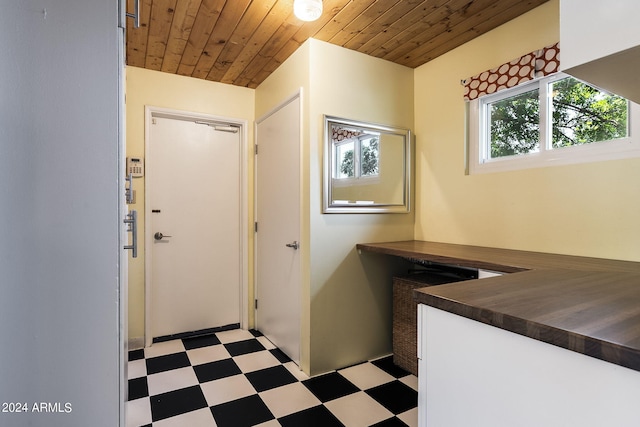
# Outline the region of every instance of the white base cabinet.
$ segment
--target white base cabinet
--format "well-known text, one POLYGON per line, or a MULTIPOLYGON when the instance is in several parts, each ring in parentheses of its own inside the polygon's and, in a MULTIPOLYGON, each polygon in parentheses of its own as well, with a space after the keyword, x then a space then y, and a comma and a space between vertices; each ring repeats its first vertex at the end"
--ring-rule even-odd
POLYGON ((418 309, 419 407, 419 426, 475 427, 492 426, 546 427, 561 426, 640 426, 640 412, 637 407, 640 394, 640 372, 554 346, 421 304, 418 309))

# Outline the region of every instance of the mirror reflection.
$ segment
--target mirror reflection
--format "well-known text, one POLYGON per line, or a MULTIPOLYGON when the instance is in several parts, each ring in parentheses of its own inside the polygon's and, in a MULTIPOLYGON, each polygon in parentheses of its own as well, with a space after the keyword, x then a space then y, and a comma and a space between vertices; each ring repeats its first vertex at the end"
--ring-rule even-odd
POLYGON ((325 116, 324 213, 335 213, 409 212, 410 176, 410 130, 325 116))

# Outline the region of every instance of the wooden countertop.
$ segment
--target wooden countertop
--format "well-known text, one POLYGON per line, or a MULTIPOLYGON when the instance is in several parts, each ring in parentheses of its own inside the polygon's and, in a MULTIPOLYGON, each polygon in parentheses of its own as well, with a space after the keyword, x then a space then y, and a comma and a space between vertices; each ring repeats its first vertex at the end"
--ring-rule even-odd
POLYGON ((416 301, 487 324, 616 364, 640 371, 640 262, 633 262, 541 253, 420 241, 357 244, 357 249, 397 256, 423 263, 439 263, 511 273, 501 276, 422 288, 413 292, 416 301))

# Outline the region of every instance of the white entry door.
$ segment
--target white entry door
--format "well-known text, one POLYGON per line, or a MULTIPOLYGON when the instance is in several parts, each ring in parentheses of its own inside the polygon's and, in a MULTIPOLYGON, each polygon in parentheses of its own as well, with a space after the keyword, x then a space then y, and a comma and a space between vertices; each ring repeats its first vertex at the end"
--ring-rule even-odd
POLYGON ((256 326, 263 334, 299 365, 300 353, 301 310, 300 285, 300 198, 300 98, 298 96, 257 123, 256 136, 258 147, 256 159, 256 216, 258 227, 256 238, 256 294, 258 301, 256 313, 256 326))
POLYGON ((240 323, 241 264, 240 159, 240 132, 216 131, 212 126, 173 118, 153 117, 150 127, 149 151, 147 155, 147 183, 148 201, 146 224, 151 254, 151 291, 150 317, 152 338, 240 323))

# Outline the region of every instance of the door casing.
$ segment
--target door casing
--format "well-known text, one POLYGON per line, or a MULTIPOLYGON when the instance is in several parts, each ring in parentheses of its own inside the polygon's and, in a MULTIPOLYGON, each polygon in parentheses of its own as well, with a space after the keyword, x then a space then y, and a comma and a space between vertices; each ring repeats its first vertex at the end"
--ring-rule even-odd
MULTIPOLYGON (((240 245, 241 255, 241 283, 240 298, 241 304, 240 317, 240 328, 247 329, 249 321, 248 282, 248 213, 247 200, 248 196, 247 159, 248 153, 247 128, 248 124, 246 120, 164 108, 151 106, 145 106, 145 153, 150 153, 150 139, 152 119, 156 116, 186 120, 216 121, 229 123, 240 127, 241 152, 240 161, 241 215, 240 221, 241 227, 240 245)), ((146 224, 147 219, 152 216, 147 180, 145 180, 145 229, 144 233, 145 249, 145 347, 151 346, 152 342, 151 319, 152 267, 152 251, 147 249, 152 247, 153 241, 153 231, 146 224)))

